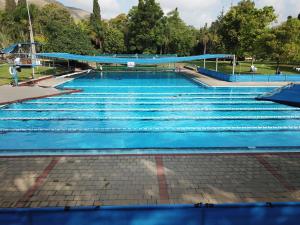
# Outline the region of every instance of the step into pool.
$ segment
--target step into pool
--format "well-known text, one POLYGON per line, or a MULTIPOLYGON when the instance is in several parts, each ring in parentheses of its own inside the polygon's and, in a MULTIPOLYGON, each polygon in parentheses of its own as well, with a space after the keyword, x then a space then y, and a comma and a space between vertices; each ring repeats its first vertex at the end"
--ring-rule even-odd
POLYGON ((300 108, 291 107, 270 102, 254 100, 258 96, 272 90, 272 88, 262 87, 214 88, 205 86, 180 73, 166 72, 116 72, 108 73, 89 73, 61 86, 65 88, 82 89, 79 93, 29 101, 10 105, 0 108, 0 155, 40 155, 63 154, 125 154, 174 153, 178 154, 197 153, 242 152, 273 151, 278 152, 296 151, 300 145, 300 108))

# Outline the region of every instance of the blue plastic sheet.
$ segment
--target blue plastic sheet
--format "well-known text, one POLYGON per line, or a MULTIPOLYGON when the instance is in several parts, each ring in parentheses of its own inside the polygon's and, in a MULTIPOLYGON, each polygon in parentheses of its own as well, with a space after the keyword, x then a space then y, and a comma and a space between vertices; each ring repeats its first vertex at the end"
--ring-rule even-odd
POLYGON ((37 209, 6 209, 0 210, 0 225, 15 225, 19 224, 26 225, 52 225, 56 224, 63 225, 112 225, 116 224, 121 225, 137 225, 141 224, 146 225, 166 225, 170 224, 175 225, 238 225, 281 225, 285 224, 292 225, 299 225, 300 217, 300 203, 280 203, 278 204, 242 204, 220 205, 199 205, 195 206, 191 205, 167 206, 114 207, 78 208, 67 209, 59 208, 37 209))
POLYGON ((291 84, 278 89, 277 89, 270 93, 257 97, 257 100, 273 101, 274 102, 300 107, 300 85, 298 84, 291 84))
POLYGON ((3 53, 6 54, 12 53, 14 50, 15 52, 15 50, 18 46, 18 44, 13 44, 15 45, 12 45, 2 50, 3 53))
POLYGON ((159 58, 155 57, 148 59, 150 58, 119 58, 115 57, 99 56, 95 56, 79 55, 64 53, 39 53, 38 56, 42 57, 53 58, 71 60, 89 62, 103 63, 116 64, 126 64, 129 62, 134 62, 135 64, 146 65, 164 64, 182 62, 198 60, 206 59, 225 58, 230 58, 234 57, 232 55, 222 54, 210 54, 194 56, 182 57, 165 57, 163 58, 159 57, 159 58))

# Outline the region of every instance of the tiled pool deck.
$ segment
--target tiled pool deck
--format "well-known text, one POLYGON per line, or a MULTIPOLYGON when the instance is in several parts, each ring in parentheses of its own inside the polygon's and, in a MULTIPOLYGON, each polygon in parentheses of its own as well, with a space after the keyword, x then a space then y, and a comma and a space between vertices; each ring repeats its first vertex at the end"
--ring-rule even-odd
POLYGON ((300 201, 300 154, 294 153, 292 154, 269 154, 263 155, 259 154, 185 155, 98 156, 76 157, 34 157, 0 158, 0 207, 36 207, 119 205, 155 204, 212 203, 250 202, 273 202, 300 201))

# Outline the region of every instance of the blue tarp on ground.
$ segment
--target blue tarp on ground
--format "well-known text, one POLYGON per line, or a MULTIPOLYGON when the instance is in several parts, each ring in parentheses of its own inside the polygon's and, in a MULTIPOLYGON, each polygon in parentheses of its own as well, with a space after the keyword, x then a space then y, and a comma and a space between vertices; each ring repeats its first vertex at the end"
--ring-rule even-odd
POLYGON ((162 58, 162 57, 158 58, 154 57, 152 59, 146 58, 119 58, 115 57, 99 56, 93 56, 79 55, 64 53, 39 53, 38 56, 43 57, 70 60, 89 62, 103 63, 114 64, 126 64, 129 62, 134 62, 135 64, 146 65, 164 64, 173 63, 192 61, 198 60, 209 59, 213 59, 217 58, 221 59, 228 58, 232 58, 233 56, 232 55, 222 54, 209 54, 196 56, 180 57, 166 57, 162 58))
POLYGON ((115 225, 170 225, 238 225, 281 225, 285 224, 290 225, 299 225, 300 217, 300 203, 279 203, 277 204, 242 204, 220 205, 201 205, 157 206, 123 207, 77 208, 67 209, 59 208, 37 209, 6 209, 0 210, 0 225, 55 225, 115 225))
POLYGON ((278 89, 277 89, 274 91, 257 97, 257 100, 264 100, 271 101, 275 102, 289 105, 294 106, 300 107, 300 85, 298 84, 291 84, 278 89))

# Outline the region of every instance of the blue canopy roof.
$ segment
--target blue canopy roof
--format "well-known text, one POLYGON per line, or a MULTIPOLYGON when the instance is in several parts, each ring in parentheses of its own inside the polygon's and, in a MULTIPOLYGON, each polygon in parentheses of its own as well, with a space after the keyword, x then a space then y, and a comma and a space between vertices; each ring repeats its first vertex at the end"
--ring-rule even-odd
POLYGON ((154 57, 150 59, 148 58, 119 58, 115 57, 99 56, 95 56, 79 55, 64 53, 39 53, 38 56, 43 57, 62 59, 71 60, 100 63, 119 64, 126 64, 129 62, 133 62, 136 64, 148 65, 153 64, 163 64, 174 63, 190 61, 201 60, 205 59, 228 58, 233 58, 233 55, 225 54, 210 54, 194 56, 182 57, 172 57, 158 58, 154 57))
POLYGON ((18 44, 13 44, 15 45, 12 45, 2 50, 3 53, 6 54, 12 53, 18 46, 18 44))
MULTIPOLYGON (((5 54, 15 53, 17 52, 19 48, 21 48, 25 46, 30 46, 31 44, 32 43, 27 43, 23 42, 25 43, 16 43, 12 45, 7 47, 7 48, 2 49, 1 52, 5 54)), ((32 44, 38 45, 38 43, 34 43, 32 44)))

